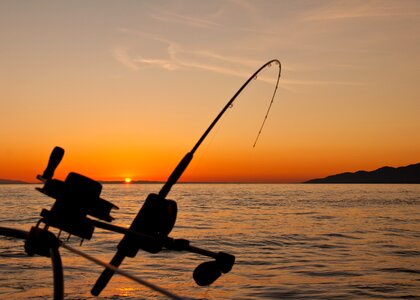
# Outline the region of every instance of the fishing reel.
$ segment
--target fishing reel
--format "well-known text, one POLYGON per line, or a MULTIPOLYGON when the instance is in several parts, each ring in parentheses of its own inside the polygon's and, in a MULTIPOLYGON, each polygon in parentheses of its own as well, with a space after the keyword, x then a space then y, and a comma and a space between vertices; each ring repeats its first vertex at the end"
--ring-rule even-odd
POLYGON ((135 257, 139 249, 155 254, 161 251, 164 245, 165 241, 175 224, 177 215, 177 204, 175 201, 161 198, 157 194, 149 194, 139 212, 129 228, 132 231, 153 237, 153 239, 140 239, 130 235, 125 235, 116 248, 129 257, 135 257))
POLYGON ((94 226, 91 221, 87 216, 91 216, 104 221, 110 222, 114 219, 110 214, 112 209, 118 209, 118 207, 100 197, 102 185, 98 182, 81 174, 70 172, 64 181, 53 179, 54 172, 64 156, 64 149, 56 146, 51 153, 47 167, 42 175, 38 175, 37 178, 44 183, 44 187, 35 189, 56 200, 51 209, 52 210, 43 209, 41 213, 42 219, 39 221, 46 224, 44 225, 53 227, 84 239, 91 239, 94 231, 94 226))
MULTIPOLYGON (((176 251, 187 251, 214 258, 214 260, 200 264, 193 272, 193 277, 197 284, 201 286, 209 285, 223 274, 231 270, 235 260, 235 256, 222 252, 217 253, 192 246, 188 240, 182 239, 174 239, 168 236, 175 224, 177 216, 177 204, 174 200, 170 200, 165 197, 171 186, 177 180, 192 158, 192 154, 187 154, 175 170, 159 194, 150 193, 129 228, 109 224, 101 221, 111 222, 114 218, 110 214, 112 209, 118 209, 118 207, 99 197, 103 186, 98 182, 81 174, 70 172, 64 181, 53 179, 55 170, 64 156, 64 149, 55 146, 50 156, 47 167, 42 175, 36 177, 44 183, 43 188, 36 188, 42 193, 56 200, 50 210, 42 209, 41 218, 36 227, 31 228, 30 238, 25 247, 29 255, 37 254, 47 256, 51 237, 47 229, 50 226, 84 239, 91 239, 95 227, 125 234, 117 247, 117 251, 110 264, 117 267, 121 264, 125 257, 135 257, 140 249, 153 254, 160 252, 163 248, 176 251), (44 223, 47 227, 42 230, 38 228, 40 223, 44 223), (88 218, 93 217, 98 220, 88 218)), ((91 293, 96 296, 104 289, 115 272, 107 268, 103 272, 92 289, 91 293)))
MULTIPOLYGON (((163 248, 176 251, 186 251, 214 258, 216 260, 202 263, 193 271, 193 278, 199 286, 206 286, 211 284, 217 280, 224 273, 228 273, 232 268, 236 258, 232 255, 222 252, 217 253, 196 247, 190 245, 190 241, 183 239, 174 239, 168 236, 175 224, 177 213, 177 205, 175 201, 166 199, 159 194, 152 193, 148 195, 143 205, 127 231, 117 247, 117 251, 109 264, 118 268, 126 257, 135 257, 140 249, 154 254, 160 252, 163 248)), ((114 274, 113 270, 106 268, 100 276, 91 291, 94 296, 98 296, 111 279, 114 274)))

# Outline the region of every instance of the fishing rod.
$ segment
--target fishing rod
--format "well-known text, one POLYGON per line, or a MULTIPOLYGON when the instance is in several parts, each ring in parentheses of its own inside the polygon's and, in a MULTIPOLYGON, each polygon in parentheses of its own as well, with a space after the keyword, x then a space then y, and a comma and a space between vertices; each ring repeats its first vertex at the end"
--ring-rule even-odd
POLYGON ((235 262, 235 256, 224 252, 215 252, 194 246, 187 239, 175 239, 168 236, 175 224, 177 215, 177 203, 166 198, 172 187, 179 179, 190 163, 196 151, 219 120, 247 85, 264 69, 274 64, 278 65, 279 69, 275 88, 269 105, 254 143, 255 147, 271 108, 277 90, 281 72, 281 64, 277 59, 273 59, 262 66, 249 78, 226 104, 190 151, 184 156, 170 175, 158 194, 149 194, 129 228, 110 224, 114 219, 111 215, 111 211, 119 207, 100 197, 102 186, 99 182, 78 173, 70 172, 64 181, 54 179, 54 172, 64 156, 64 149, 56 146, 51 153, 47 166, 43 173, 36 178, 44 183, 42 188, 35 188, 40 192, 56 200, 50 210, 42 209, 41 218, 31 229, 28 233, 18 230, 0 227, 0 235, 8 236, 25 239, 25 251, 30 255, 37 255, 51 257, 53 266, 54 280, 54 299, 62 299, 64 294, 63 273, 60 255, 58 250, 60 246, 105 267, 91 291, 92 295, 98 295, 106 286, 115 272, 134 280, 174 299, 182 299, 176 295, 123 271, 118 268, 126 257, 135 257, 137 252, 141 249, 150 253, 158 253, 164 248, 175 251, 185 251, 209 257, 214 260, 202 263, 196 267, 193 273, 193 278, 198 285, 203 286, 210 285, 223 274, 230 272, 235 262), (74 235, 83 239, 91 239, 95 228, 100 228, 125 235, 117 246, 117 251, 109 264, 100 261, 73 248, 62 242, 59 238, 62 230, 70 235, 74 235), (49 227, 60 229, 57 237, 50 231, 49 227), (45 228, 40 228, 43 223, 45 228))
MULTIPOLYGON (((245 88, 264 69, 274 64, 278 65, 279 69, 275 88, 272 95, 271 100, 263 121, 256 138, 253 146, 255 147, 271 108, 278 88, 279 81, 281 74, 281 62, 277 59, 273 59, 263 65, 249 77, 249 78, 239 89, 223 108, 193 147, 181 160, 170 175, 158 194, 149 194, 146 200, 130 226, 130 231, 148 234, 161 239, 165 239, 172 229, 176 220, 177 206, 175 201, 166 199, 173 185, 175 185, 184 172, 193 158, 194 154, 219 120, 245 88)), ((135 257, 140 248, 151 253, 158 253, 161 249, 163 245, 154 243, 143 243, 132 236, 126 234, 118 245, 116 253, 109 264, 118 268, 126 257, 135 257)), ((194 278, 198 284, 203 283, 211 284, 223 273, 228 273, 234 264, 235 256, 221 252, 223 257, 228 257, 228 264, 223 265, 217 261, 204 263, 198 266, 194 273, 194 278)), ((98 296, 108 283, 115 272, 107 267, 100 276, 91 291, 93 295, 98 296)))
POLYGON ((244 83, 234 95, 227 103, 213 121, 207 129, 199 139, 191 150, 191 151, 187 153, 179 163, 172 173, 168 178, 165 184, 159 192, 159 196, 165 198, 171 190, 172 186, 176 183, 183 173, 188 166, 192 159, 194 154, 219 120, 228 109, 232 107, 233 103, 236 99, 250 82, 254 79, 256 79, 258 74, 264 69, 271 66, 272 64, 276 64, 279 66, 279 70, 274 91, 272 95, 270 103, 262 124, 260 128, 256 138, 253 146, 255 147, 269 113, 277 91, 280 78, 281 74, 281 64, 279 60, 275 59, 269 61, 262 66, 250 76, 248 80, 244 83))

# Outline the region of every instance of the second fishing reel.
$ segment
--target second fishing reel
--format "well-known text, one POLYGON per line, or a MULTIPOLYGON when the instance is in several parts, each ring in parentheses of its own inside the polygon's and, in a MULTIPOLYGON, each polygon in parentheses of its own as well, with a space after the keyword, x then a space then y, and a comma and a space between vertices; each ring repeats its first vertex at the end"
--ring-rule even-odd
POLYGON ((64 149, 56 146, 51 153, 47 167, 42 175, 38 175, 36 178, 45 183, 43 187, 36 189, 50 197, 54 198, 56 201, 50 210, 43 209, 41 213, 42 219, 39 221, 46 224, 44 225, 53 227, 84 239, 91 239, 94 231, 94 226, 86 216, 91 216, 104 221, 110 222, 114 219, 110 214, 112 209, 118 209, 118 207, 106 200, 100 198, 102 185, 98 182, 81 174, 70 172, 64 181, 53 179, 54 172, 64 155, 64 149))

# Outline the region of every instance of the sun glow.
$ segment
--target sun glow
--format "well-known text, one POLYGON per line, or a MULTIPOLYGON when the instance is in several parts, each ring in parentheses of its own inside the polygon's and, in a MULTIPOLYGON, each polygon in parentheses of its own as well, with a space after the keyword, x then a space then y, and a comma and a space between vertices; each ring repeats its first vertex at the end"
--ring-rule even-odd
POLYGON ((130 178, 125 178, 124 181, 126 183, 131 183, 132 181, 132 179, 130 178))

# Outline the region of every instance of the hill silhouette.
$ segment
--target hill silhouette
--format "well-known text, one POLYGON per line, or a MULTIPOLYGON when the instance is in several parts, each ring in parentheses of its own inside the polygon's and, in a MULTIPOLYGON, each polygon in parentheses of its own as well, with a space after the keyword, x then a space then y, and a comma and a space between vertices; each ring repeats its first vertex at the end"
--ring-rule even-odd
POLYGON ((420 183, 420 163, 395 168, 393 167, 383 167, 373 171, 359 171, 352 173, 349 172, 328 176, 324 178, 317 179, 313 179, 305 182, 306 183, 411 183, 420 183))
POLYGON ((17 180, 1 179, 0 180, 0 184, 24 184, 27 182, 17 180))

